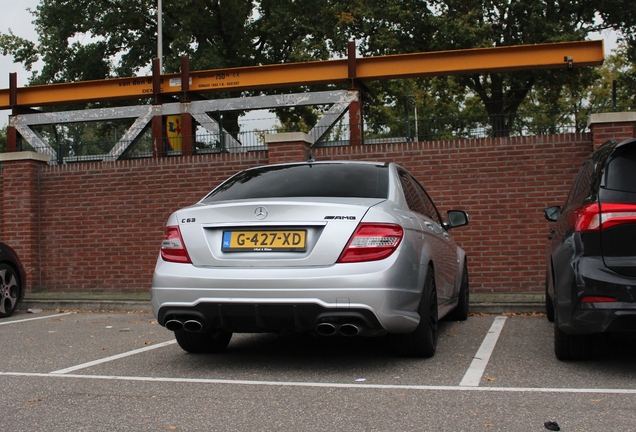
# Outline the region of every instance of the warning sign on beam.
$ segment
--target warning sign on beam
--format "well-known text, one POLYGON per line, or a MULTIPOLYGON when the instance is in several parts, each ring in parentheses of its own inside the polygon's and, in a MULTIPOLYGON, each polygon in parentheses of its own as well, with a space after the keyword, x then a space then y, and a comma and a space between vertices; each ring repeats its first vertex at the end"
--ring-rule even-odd
POLYGON ((172 116, 167 116, 166 121, 166 134, 171 150, 176 151, 182 151, 181 119, 181 115, 174 115, 172 116))

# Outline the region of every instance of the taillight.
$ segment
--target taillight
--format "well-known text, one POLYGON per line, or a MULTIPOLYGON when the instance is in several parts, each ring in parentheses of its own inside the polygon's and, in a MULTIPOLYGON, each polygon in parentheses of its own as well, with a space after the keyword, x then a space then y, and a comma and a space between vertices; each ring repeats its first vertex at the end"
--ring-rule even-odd
POLYGON ((401 226, 393 224, 383 224, 361 223, 356 230, 350 240, 337 262, 341 263, 362 262, 380 260, 388 257, 394 252, 400 243, 403 237, 403 230, 401 226))
POLYGON ((636 204, 606 203, 601 204, 597 203, 592 203, 581 207, 572 212, 570 216, 570 222, 575 231, 581 232, 584 231, 594 231, 602 228, 606 229, 618 225, 626 223, 636 223, 636 204))
POLYGON ((182 263, 192 263, 186 249, 178 226, 168 226, 165 230, 164 236, 162 240, 161 252, 161 256, 164 261, 182 263))
POLYGON ((617 302, 616 298, 601 296, 585 296, 581 301, 581 303, 600 303, 617 302))
POLYGON ((626 223, 636 223, 636 205, 632 204, 608 203, 603 203, 601 206, 601 224, 603 229, 610 228, 610 227, 626 223))
POLYGON ((573 211, 570 215, 570 223, 574 230, 578 232, 598 230, 600 227, 600 209, 598 203, 585 205, 573 211))

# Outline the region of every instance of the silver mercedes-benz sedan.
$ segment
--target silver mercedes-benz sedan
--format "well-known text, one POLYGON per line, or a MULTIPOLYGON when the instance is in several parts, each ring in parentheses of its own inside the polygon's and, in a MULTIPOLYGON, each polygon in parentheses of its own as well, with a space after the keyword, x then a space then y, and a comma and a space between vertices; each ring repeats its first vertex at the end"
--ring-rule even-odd
POLYGON ((443 220, 430 197, 418 181, 396 163, 345 162, 313 162, 263 166, 242 171, 228 179, 196 204, 176 211, 168 220, 152 282, 152 307, 159 324, 174 332, 179 345, 188 352, 220 352, 226 348, 233 333, 282 332, 307 332, 322 336, 389 336, 392 348, 398 356, 431 357, 436 351, 438 320, 445 316, 455 320, 464 320, 468 318, 469 289, 466 254, 453 242, 448 230, 468 224, 466 212, 451 209, 443 220))

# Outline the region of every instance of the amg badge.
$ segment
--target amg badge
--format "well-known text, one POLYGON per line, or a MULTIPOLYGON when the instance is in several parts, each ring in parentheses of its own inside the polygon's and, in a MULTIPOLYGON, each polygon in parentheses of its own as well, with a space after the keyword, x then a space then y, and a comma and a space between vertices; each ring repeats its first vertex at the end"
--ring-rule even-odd
POLYGON ((324 220, 356 220, 356 216, 325 216, 324 220))

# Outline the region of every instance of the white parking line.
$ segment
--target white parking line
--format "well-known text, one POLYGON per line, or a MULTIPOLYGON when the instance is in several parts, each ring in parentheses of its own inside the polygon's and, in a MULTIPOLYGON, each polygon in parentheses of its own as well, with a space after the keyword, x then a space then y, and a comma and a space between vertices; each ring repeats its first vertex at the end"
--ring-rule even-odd
POLYGON ((636 389, 586 388, 536 388, 514 387, 491 387, 457 386, 406 385, 342 383, 333 383, 269 381, 234 380, 191 378, 150 377, 120 376, 86 375, 34 373, 8 372, 0 372, 0 376, 51 378, 60 378, 138 382, 175 383, 237 385, 295 387, 318 388, 372 389, 409 390, 424 391, 428 390, 449 391, 509 392, 514 393, 558 393, 581 394, 621 394, 632 395, 636 394, 636 389))
POLYGON ((503 316, 498 316, 494 321, 482 343, 472 362, 460 383, 460 387, 478 387, 499 337, 507 317, 503 316))
POLYGON ((144 352, 176 343, 176 340, 171 340, 165 342, 126 352, 122 353, 112 356, 85 363, 64 369, 58 370, 49 373, 51 374, 64 374, 86 368, 96 365, 108 362, 130 356, 144 352))
POLYGON ((0 322, 0 325, 5 325, 19 323, 30 321, 43 319, 68 315, 75 313, 76 312, 69 312, 65 313, 58 313, 50 315, 43 316, 32 318, 25 319, 6 322, 0 322))

